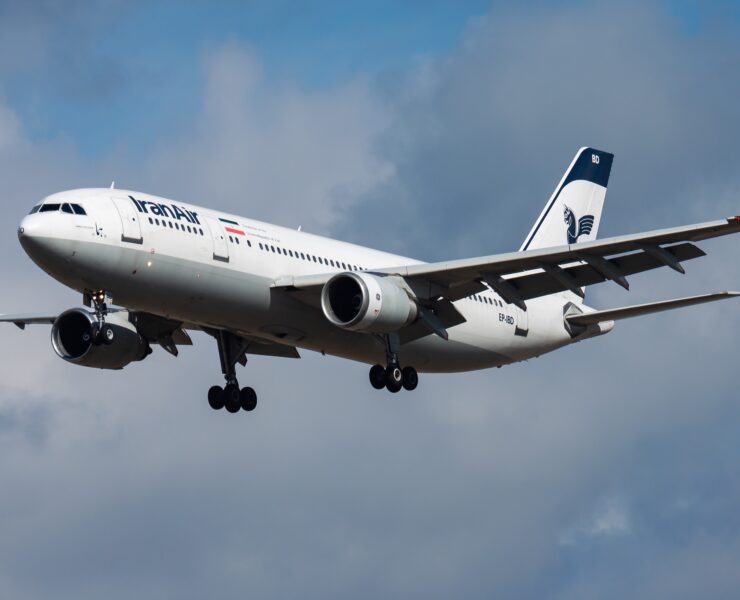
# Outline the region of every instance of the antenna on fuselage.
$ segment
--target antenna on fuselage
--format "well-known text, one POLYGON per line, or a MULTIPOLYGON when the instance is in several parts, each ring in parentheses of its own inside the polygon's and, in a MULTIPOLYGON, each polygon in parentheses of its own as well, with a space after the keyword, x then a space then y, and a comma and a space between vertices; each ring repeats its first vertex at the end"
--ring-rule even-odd
POLYGON ((300 232, 302 228, 302 225, 299 225, 297 231, 299 231, 300 232))
POLYGON ((115 181, 112 181, 110 187, 110 189, 115 189, 115 181))

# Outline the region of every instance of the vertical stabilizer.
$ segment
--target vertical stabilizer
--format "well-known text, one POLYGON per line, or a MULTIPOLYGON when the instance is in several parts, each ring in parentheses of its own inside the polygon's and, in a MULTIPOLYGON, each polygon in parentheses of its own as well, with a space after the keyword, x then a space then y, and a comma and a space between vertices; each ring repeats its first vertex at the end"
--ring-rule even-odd
POLYGON ((596 239, 614 155, 591 148, 585 147, 579 150, 521 247, 520 251, 573 244, 596 239))

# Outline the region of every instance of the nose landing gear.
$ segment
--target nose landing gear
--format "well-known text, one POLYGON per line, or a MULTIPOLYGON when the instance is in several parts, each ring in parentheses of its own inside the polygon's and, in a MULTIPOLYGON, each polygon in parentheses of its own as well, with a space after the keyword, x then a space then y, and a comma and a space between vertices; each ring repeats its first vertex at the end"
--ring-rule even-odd
POLYGON ((387 367, 377 364, 370 369, 369 375, 370 383, 374 388, 379 390, 385 388, 392 393, 396 393, 403 389, 410 391, 414 390, 418 385, 418 376, 417 372, 414 368, 409 366, 401 368, 398 359, 398 348, 400 345, 397 334, 390 334, 385 337, 387 367))
MULTIPOLYGON (((87 307, 94 307, 96 319, 96 323, 92 326, 90 334, 84 334, 92 339, 93 345, 109 345, 113 343, 115 338, 115 331, 105 320, 108 313, 107 300, 107 292, 103 290, 89 291, 83 295, 83 302, 87 307)), ((84 341, 90 341, 88 338, 84 341)))
POLYGON ((256 392, 250 387, 240 388, 235 373, 235 367, 237 363, 246 365, 247 360, 246 355, 247 341, 240 337, 225 331, 208 331, 215 337, 217 342, 222 371, 226 380, 226 384, 223 388, 219 386, 212 386, 208 392, 208 403, 212 409, 217 410, 224 408, 230 413, 236 413, 240 410, 250 412, 256 408, 257 402, 256 392))

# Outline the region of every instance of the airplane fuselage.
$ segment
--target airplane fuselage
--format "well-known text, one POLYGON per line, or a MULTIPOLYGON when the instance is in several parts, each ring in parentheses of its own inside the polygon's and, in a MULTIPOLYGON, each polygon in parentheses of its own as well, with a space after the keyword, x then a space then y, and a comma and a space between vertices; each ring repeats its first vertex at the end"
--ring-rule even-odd
MULTIPOLYGON (((52 277, 78 292, 106 290, 117 305, 205 328, 228 329, 243 335, 372 364, 384 362, 385 346, 377 336, 345 330, 331 324, 319 308, 275 289, 272 284, 282 277, 377 269, 416 264, 420 261, 205 208, 131 191, 111 189, 79 189, 55 194, 44 199, 43 205, 60 205, 59 210, 41 210, 25 217, 19 227, 19 238, 27 254, 52 277), (85 214, 61 210, 64 204, 82 206, 85 214)), ((454 372, 496 367, 549 352, 575 340, 564 325, 563 311, 569 300, 562 294, 528 300, 526 311, 506 302, 491 289, 453 303, 467 321, 449 329, 449 340, 430 334, 403 345, 402 361, 426 372, 454 372)))

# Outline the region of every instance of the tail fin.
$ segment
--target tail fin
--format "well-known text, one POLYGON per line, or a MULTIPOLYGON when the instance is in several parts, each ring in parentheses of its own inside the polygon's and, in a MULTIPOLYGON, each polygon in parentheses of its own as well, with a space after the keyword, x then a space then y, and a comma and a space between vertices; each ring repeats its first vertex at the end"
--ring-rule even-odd
POLYGON ((523 244, 520 251, 558 246, 596 239, 613 159, 613 154, 585 147, 579 150, 523 244))

